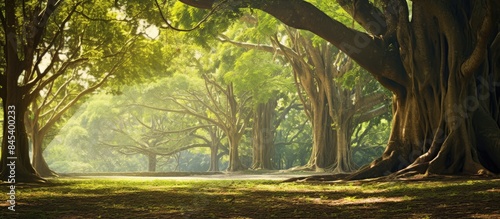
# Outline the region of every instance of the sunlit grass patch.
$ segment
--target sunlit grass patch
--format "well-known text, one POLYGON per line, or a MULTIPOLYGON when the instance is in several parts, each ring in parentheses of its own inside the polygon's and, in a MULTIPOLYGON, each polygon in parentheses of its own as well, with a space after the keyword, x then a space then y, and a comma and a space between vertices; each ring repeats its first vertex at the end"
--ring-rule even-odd
MULTIPOLYGON (((73 217, 96 218, 100 216, 104 218, 142 217, 149 218, 165 217, 170 218, 195 218, 199 217, 216 218, 259 218, 272 212, 272 217, 281 218, 297 217, 302 218, 349 218, 353 216, 364 218, 374 218, 401 217, 405 218, 440 217, 471 217, 478 212, 484 216, 500 212, 500 208, 496 200, 500 200, 500 182, 492 180, 453 181, 383 182, 288 183, 269 180, 178 180, 102 179, 81 179, 61 178, 52 180, 46 185, 19 185, 17 191, 19 212, 29 218, 34 214, 48 218, 73 217), (430 202, 433 207, 428 208, 430 202)), ((0 192, 7 192, 7 186, 0 188, 0 192)), ((0 217, 4 218, 5 211, 0 211, 0 217)))

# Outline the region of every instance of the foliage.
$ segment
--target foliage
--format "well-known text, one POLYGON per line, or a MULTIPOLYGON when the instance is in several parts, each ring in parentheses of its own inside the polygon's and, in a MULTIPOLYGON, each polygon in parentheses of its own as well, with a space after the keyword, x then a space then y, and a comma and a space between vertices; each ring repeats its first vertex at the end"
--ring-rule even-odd
POLYGON ((212 14, 208 18, 206 22, 199 23, 211 12, 194 9, 179 2, 176 2, 168 12, 172 17, 173 25, 178 25, 179 28, 184 29, 190 29, 200 24, 196 30, 186 33, 186 39, 207 49, 211 48, 217 36, 227 28, 233 21, 241 16, 240 9, 232 8, 226 4, 219 8, 212 14))

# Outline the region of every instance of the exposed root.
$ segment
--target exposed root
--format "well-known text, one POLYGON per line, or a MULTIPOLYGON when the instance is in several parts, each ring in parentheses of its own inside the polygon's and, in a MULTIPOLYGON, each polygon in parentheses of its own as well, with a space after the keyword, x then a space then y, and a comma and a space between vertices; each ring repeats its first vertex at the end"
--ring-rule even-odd
POLYGON ((315 175, 304 177, 296 177, 292 178, 282 181, 283 182, 320 182, 327 181, 344 180, 350 174, 328 174, 326 175, 315 175))
POLYGON ((347 180, 355 180, 360 179, 375 178, 379 177, 386 176, 397 170, 401 169, 400 161, 399 160, 394 157, 396 157, 394 151, 389 157, 385 158, 380 158, 374 161, 369 165, 362 168, 356 172, 347 177, 347 180))
POLYGON ((59 175, 55 172, 51 170, 50 171, 50 172, 43 173, 39 172, 40 176, 43 177, 59 177, 59 175))
POLYGON ((287 170, 288 171, 292 172, 305 171, 316 171, 316 168, 312 167, 314 166, 309 165, 305 165, 303 166, 293 167, 287 170))

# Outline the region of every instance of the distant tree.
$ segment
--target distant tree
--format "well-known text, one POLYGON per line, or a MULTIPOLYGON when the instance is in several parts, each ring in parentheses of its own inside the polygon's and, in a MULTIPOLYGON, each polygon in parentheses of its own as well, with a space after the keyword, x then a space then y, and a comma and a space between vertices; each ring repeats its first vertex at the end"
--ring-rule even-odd
POLYGON ((219 172, 219 163, 220 157, 224 154, 226 153, 223 152, 219 153, 219 150, 224 148, 223 147, 222 141, 225 137, 224 133, 219 127, 215 126, 207 126, 201 129, 205 132, 205 134, 197 133, 192 134, 197 138, 200 139, 207 144, 210 145, 210 166, 208 170, 210 172, 219 172))
POLYGON ((179 127, 178 121, 170 120, 165 116, 152 115, 139 117, 129 114, 125 114, 129 116, 119 116, 111 127, 102 127, 113 132, 106 135, 112 138, 107 139, 103 136, 104 139, 100 141, 102 145, 116 150, 121 153, 128 155, 140 154, 145 155, 148 159, 148 172, 156 172, 158 156, 171 156, 177 153, 191 148, 200 147, 209 147, 210 145, 203 143, 191 143, 190 134, 198 128, 189 128, 181 130, 171 130, 172 125, 179 127), (149 122, 142 120, 150 120, 149 122))
POLYGON ((291 169, 292 167, 296 167, 300 168, 306 165, 310 157, 312 146, 312 135, 310 122, 306 116, 304 116, 304 109, 292 107, 289 112, 286 113, 286 118, 281 121, 278 128, 276 130, 275 142, 274 142, 276 150, 273 161, 275 162, 278 169, 291 169))
POLYGON ((188 92, 192 101, 198 102, 206 107, 207 113, 197 111, 184 102, 180 101, 174 97, 168 98, 179 109, 166 109, 156 108, 156 109, 169 112, 173 112, 190 115, 203 120, 218 127, 224 131, 229 143, 230 158, 228 171, 236 171, 246 169, 242 164, 239 158, 238 145, 249 122, 250 116, 250 111, 248 102, 251 97, 244 93, 240 97, 235 93, 234 86, 231 82, 226 84, 220 83, 204 74, 204 88, 201 92, 203 93, 188 92))
POLYGON ((368 164, 375 159, 382 155, 383 151, 384 152, 387 139, 390 133, 390 115, 384 115, 379 118, 373 119, 367 122, 361 124, 357 126, 352 137, 352 148, 353 160, 357 166, 361 167, 368 164))

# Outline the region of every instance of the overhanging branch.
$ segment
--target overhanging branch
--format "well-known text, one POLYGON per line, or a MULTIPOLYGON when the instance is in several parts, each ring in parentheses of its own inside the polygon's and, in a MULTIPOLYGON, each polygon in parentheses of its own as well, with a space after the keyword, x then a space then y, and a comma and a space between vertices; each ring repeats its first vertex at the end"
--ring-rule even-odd
MULTIPOLYGON (((341 23, 325 14, 325 13, 306 1, 298 0, 275 0, 271 1, 259 0, 240 0, 231 2, 233 7, 259 9, 270 14, 284 23, 292 27, 310 31, 328 41, 344 52, 379 80, 388 80, 398 84, 388 83, 383 84, 396 93, 409 82, 405 72, 400 57, 397 52, 387 50, 388 45, 380 38, 371 36, 365 33, 347 27, 341 23)), ((199 1, 195 0, 179 0, 184 3, 196 7, 207 9, 213 8, 214 0, 199 1)))
POLYGON ((354 19, 358 23, 366 30, 370 33, 374 35, 379 35, 384 34, 387 30, 387 25, 384 14, 372 3, 367 0, 336 0, 342 8, 351 15, 354 19))
MULTIPOLYGON (((488 46, 489 42, 493 39, 492 35, 494 34, 494 30, 496 30, 494 20, 493 22, 492 8, 486 12, 486 16, 480 29, 477 34, 477 42, 472 52, 468 58, 462 63, 461 68, 462 73, 466 78, 470 78, 484 62, 485 58, 486 58, 488 46)), ((489 7, 493 7, 491 4, 489 7)))

